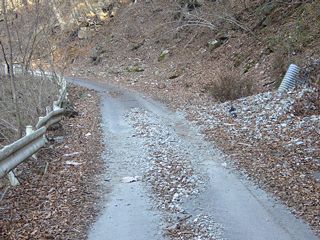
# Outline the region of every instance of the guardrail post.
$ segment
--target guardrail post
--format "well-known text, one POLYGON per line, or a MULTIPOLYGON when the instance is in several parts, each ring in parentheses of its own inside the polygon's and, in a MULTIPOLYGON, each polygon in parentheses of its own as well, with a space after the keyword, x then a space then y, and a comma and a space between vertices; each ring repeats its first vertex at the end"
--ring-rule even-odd
POLYGON ((13 171, 10 171, 7 175, 10 182, 11 186, 18 186, 20 183, 18 179, 16 177, 13 171))
MULTIPOLYGON (((54 111, 50 111, 51 107, 46 107, 46 116, 42 117, 39 117, 39 121, 36 126, 34 132, 32 126, 26 126, 26 136, 18 140, 11 144, 6 146, 2 149, 0 149, 0 177, 7 176, 12 186, 16 186, 20 184, 18 180, 15 175, 14 170, 18 165, 27 159, 30 155, 37 160, 35 153, 46 144, 47 140, 45 135, 47 128, 54 124, 59 122, 62 118, 65 112, 65 108, 61 108, 62 102, 66 100, 67 98, 66 86, 67 84, 66 80, 60 76, 57 76, 61 82, 59 82, 61 88, 59 92, 60 94, 58 101, 54 102, 52 107, 54 111)), ((14 66, 13 70, 21 72, 21 69, 14 66)), ((32 75, 36 73, 30 70, 32 75)), ((6 65, 3 66, 6 72, 6 65)), ((0 67, 0 73, 1 71, 1 65, 0 67)))
POLYGON ((60 109, 58 101, 54 101, 53 104, 53 111, 60 109))
MULTIPOLYGON (((27 125, 26 128, 26 136, 27 136, 33 133, 34 131, 32 126, 31 125, 27 125)), ((33 154, 32 157, 33 159, 37 160, 37 158, 36 154, 33 154)))
MULTIPOLYGON (((14 173, 13 171, 14 170, 10 171, 7 175, 10 182, 11 186, 18 186, 20 184, 18 179, 17 178, 14 173)), ((26 125, 26 135, 28 135, 32 133, 33 131, 32 126, 28 125, 27 127, 26 125)))
POLYGON ((40 121, 45 118, 41 116, 41 117, 38 118, 39 120, 40 121))
POLYGON ((29 135, 34 132, 33 127, 31 125, 27 125, 26 128, 26 135, 29 135))
POLYGON ((48 115, 51 111, 51 107, 49 106, 47 106, 46 109, 46 115, 48 115))
MULTIPOLYGON (((18 186, 20 183, 16 176, 15 175, 13 171, 14 170, 10 171, 7 175, 8 178, 10 182, 11 186, 18 186)), ((32 126, 26 126, 26 135, 28 135, 32 133, 33 131, 32 126)))

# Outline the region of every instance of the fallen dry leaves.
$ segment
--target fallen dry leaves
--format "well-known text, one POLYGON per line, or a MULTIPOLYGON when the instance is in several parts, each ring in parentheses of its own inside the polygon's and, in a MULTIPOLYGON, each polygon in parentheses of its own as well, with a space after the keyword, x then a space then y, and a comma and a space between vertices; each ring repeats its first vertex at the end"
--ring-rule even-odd
POLYGON ((229 154, 232 164, 248 175, 251 179, 283 201, 293 212, 307 221, 319 235, 320 233, 320 142, 319 137, 320 121, 318 100, 320 96, 320 89, 304 88, 287 94, 281 95, 274 93, 268 92, 222 104, 206 104, 199 107, 194 106, 189 109, 189 118, 193 120, 198 124, 208 140, 212 142, 229 154), (235 110, 230 112, 231 107, 235 110))
POLYGON ((3 198, 0 202, 0 239, 85 239, 89 227, 96 216, 99 209, 99 201, 103 195, 99 187, 99 179, 104 169, 104 165, 101 155, 103 148, 100 121, 99 97, 95 92, 78 87, 71 87, 69 93, 75 109, 80 114, 73 118, 66 118, 61 122, 61 126, 49 133, 50 143, 37 154, 37 160, 31 158, 17 168, 16 173, 21 183, 21 186, 7 188, 8 184, 6 179, 1 179, 0 188, 3 198))

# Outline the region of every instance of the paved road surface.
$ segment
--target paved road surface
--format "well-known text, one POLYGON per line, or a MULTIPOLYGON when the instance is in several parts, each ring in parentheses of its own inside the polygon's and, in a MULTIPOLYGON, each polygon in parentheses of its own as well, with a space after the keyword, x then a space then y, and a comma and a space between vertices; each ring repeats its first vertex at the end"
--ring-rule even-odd
POLYGON ((78 84, 100 91, 102 96, 101 107, 106 146, 105 160, 108 167, 105 186, 109 191, 106 197, 105 206, 101 211, 101 215, 90 231, 89 239, 96 240, 105 239, 130 240, 169 239, 174 237, 184 239, 210 239, 265 240, 317 239, 306 224, 291 214, 289 210, 266 193, 249 182, 245 177, 241 176, 228 165, 224 155, 211 144, 203 140, 202 135, 198 133, 196 128, 186 121, 181 113, 173 113, 160 104, 146 98, 135 92, 130 92, 113 86, 94 83, 81 80, 73 80, 78 84), (138 181, 130 183, 123 182, 123 178, 139 176, 138 181), (177 227, 183 221, 189 227, 187 231, 181 227, 177 227), (176 176, 170 171, 177 166, 176 176), (170 235, 163 235, 166 231, 170 235))

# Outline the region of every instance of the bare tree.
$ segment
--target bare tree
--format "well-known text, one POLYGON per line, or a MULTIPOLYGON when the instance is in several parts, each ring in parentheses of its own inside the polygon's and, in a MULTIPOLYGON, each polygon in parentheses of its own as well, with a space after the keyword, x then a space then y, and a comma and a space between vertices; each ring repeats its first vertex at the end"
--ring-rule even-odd
MULTIPOLYGON (((8 40, 9 54, 9 61, 7 61, 9 64, 9 71, 8 73, 10 81, 12 98, 14 103, 15 109, 16 120, 18 124, 18 137, 22 137, 22 125, 20 109, 17 97, 17 92, 15 79, 13 67, 13 50, 12 45, 11 32, 9 27, 7 9, 7 4, 6 0, 2 0, 2 7, 4 18, 5 27, 7 35, 8 40)), ((4 56, 6 56, 5 52, 3 49, 4 56)), ((2 47, 4 46, 1 43, 2 47)))
POLYGON ((53 63, 52 58, 53 54, 52 41, 51 37, 53 27, 57 20, 53 12, 50 1, 44 0, 34 0, 31 5, 26 1, 0 0, 3 19, 0 23, 0 51, 2 63, 5 63, 6 68, 5 70, 6 74, 0 77, 1 82, 0 89, 0 116, 0 142, 3 141, 7 143, 22 135, 23 131, 23 126, 35 123, 38 117, 45 113, 45 107, 51 104, 58 92, 58 87, 55 81, 51 81, 45 80, 45 77, 37 77, 32 74, 33 69, 46 69, 53 73, 53 63), (23 72, 15 71, 14 66, 16 66, 17 63, 23 72))

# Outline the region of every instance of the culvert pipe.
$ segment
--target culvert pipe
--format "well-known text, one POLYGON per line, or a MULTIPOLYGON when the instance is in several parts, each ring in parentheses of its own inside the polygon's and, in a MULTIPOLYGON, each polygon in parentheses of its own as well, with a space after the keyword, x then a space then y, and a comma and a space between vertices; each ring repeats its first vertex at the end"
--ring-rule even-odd
POLYGON ((291 64, 288 69, 283 79, 279 88, 278 89, 279 92, 286 92, 292 90, 298 85, 302 84, 303 82, 303 81, 300 76, 301 70, 297 65, 293 64, 291 64))

